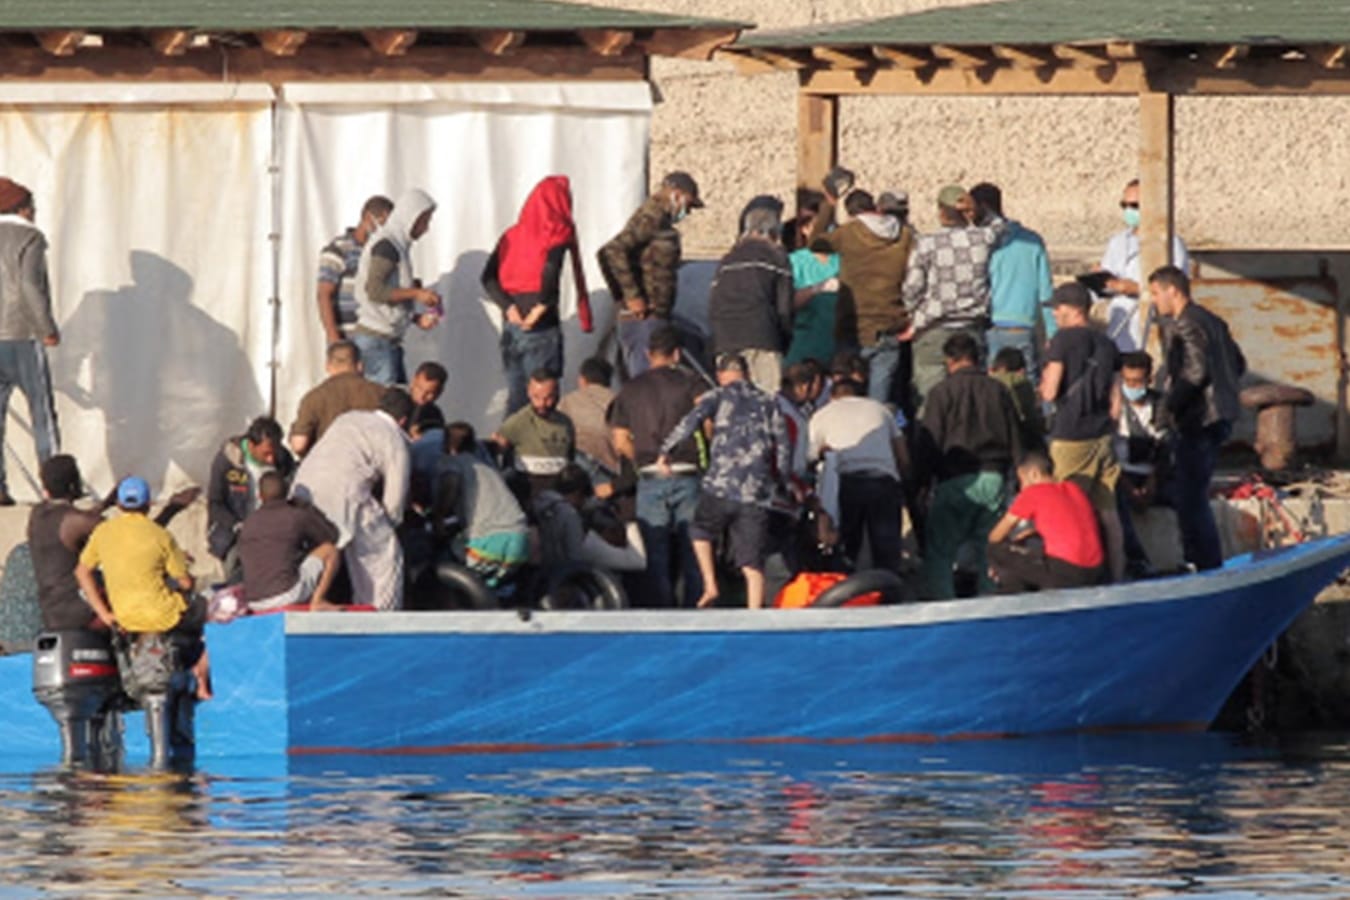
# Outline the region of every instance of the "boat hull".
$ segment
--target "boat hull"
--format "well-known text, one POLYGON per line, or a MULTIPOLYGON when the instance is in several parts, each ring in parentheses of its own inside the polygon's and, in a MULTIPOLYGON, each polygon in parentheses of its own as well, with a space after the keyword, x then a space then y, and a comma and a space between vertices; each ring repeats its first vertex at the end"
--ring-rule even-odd
MULTIPOLYGON (((1081 731, 1204 728, 1258 656, 1350 561, 1350 536, 1234 562, 1219 572, 1117 587, 892 607, 831 610, 513 613, 316 613, 253 617, 208 631, 218 695, 197 714, 200 755, 430 753, 596 747, 672 742, 925 740, 1081 731)), ((28 656, 0 660, 0 711, 10 748, 58 751, 55 728, 29 692, 28 656)), ((144 741, 129 727, 129 755, 134 761, 144 741)))

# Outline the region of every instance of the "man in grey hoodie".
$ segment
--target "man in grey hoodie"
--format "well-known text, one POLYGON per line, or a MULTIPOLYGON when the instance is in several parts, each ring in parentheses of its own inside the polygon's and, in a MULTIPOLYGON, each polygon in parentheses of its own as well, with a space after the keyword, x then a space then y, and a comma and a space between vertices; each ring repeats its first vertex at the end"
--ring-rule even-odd
POLYGON ((46 258, 46 238, 34 224, 35 206, 31 190, 7 178, 0 177, 0 506, 14 505, 5 477, 3 445, 4 429, 10 395, 16 386, 25 394, 30 411, 31 425, 39 464, 50 458, 57 450, 58 434, 45 348, 59 344, 59 331, 52 314, 46 258))

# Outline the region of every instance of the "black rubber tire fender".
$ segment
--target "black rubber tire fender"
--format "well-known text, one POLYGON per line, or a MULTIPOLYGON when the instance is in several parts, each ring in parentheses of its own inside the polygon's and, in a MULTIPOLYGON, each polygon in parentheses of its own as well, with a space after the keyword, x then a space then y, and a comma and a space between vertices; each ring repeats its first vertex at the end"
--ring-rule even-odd
POLYGON ((451 562, 440 562, 436 568, 436 577, 442 586, 462 593, 474 610, 496 610, 500 608, 499 599, 473 572, 461 565, 451 562))
POLYGON ((585 608, 593 610, 613 610, 628 609, 629 602, 621 583, 613 573, 599 567, 579 562, 570 562, 557 567, 547 574, 545 589, 538 599, 539 609, 551 610, 568 608, 560 605, 557 596, 561 588, 569 584, 585 590, 589 601, 585 608))
POLYGON ((838 608, 864 594, 876 592, 882 593, 882 603, 902 603, 910 600, 910 592, 900 577, 891 571, 882 569, 870 569, 856 573, 821 592, 809 606, 813 608, 838 608))

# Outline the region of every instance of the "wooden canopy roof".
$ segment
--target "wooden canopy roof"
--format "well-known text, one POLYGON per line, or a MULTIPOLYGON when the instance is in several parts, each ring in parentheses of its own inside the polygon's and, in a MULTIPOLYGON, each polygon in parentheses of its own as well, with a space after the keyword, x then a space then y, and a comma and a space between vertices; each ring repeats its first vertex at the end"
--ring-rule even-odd
POLYGON ((1009 0, 836 25, 747 34, 728 49, 745 71, 796 70, 806 91, 831 94, 864 93, 1136 94, 1150 90, 1172 93, 1350 93, 1347 48, 1350 44, 1350 0, 1051 0, 1009 0))
POLYGON ((734 41, 745 26, 741 23, 536 0, 93 0, 0 0, 0 78, 75 80, 90 78, 260 80, 593 77, 645 77, 645 61, 651 54, 708 58, 716 48, 734 41))

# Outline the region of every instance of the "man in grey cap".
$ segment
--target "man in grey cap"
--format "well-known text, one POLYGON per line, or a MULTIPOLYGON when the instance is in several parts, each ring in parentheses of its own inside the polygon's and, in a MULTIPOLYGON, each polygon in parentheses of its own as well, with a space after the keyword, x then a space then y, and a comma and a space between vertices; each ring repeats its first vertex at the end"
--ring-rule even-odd
POLYGON ((675 171, 666 176, 659 187, 630 218, 622 230, 599 250, 598 257, 602 273, 619 312, 616 327, 626 377, 632 377, 647 369, 646 348, 651 332, 663 324, 668 324, 674 309, 681 252, 680 236, 673 226, 683 220, 689 210, 703 207, 697 183, 687 172, 675 171))
POLYGON ((59 344, 59 331, 52 314, 46 257, 47 240, 34 223, 35 205, 31 190, 7 178, 0 177, 0 506, 14 505, 5 477, 3 444, 9 397, 16 386, 24 393, 30 411, 31 427, 39 463, 45 463, 56 451, 59 440, 45 348, 59 344))
POLYGON ((903 304, 911 315, 911 330, 903 337, 912 341, 914 368, 913 384, 915 408, 920 408, 927 393, 946 376, 946 365, 941 348, 954 332, 963 331, 972 334, 983 357, 990 302, 988 266, 991 253, 1006 229, 1006 221, 1000 216, 991 216, 982 226, 973 224, 975 209, 971 196, 959 185, 946 185, 938 194, 939 231, 920 236, 904 281, 903 304))
POLYGON ((714 353, 739 353, 748 364, 750 381, 769 394, 776 394, 781 385, 783 355, 791 335, 794 299, 792 268, 780 242, 782 212, 763 206, 748 210, 744 217, 742 236, 721 261, 713 278, 709 299, 709 315, 714 353))

